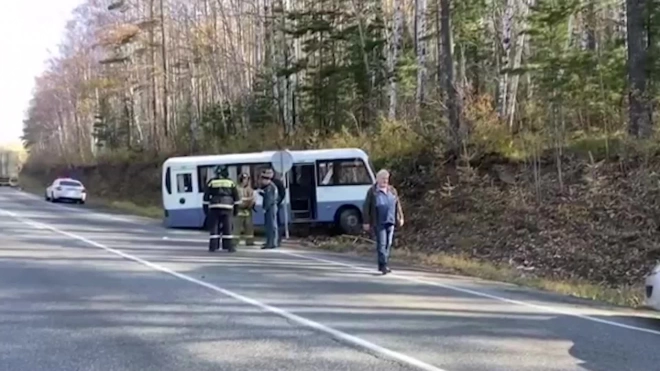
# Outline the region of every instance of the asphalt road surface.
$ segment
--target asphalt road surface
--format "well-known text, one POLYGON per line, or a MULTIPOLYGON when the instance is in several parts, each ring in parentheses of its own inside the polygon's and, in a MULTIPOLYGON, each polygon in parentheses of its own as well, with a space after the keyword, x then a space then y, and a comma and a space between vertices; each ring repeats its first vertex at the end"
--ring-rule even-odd
POLYGON ((415 269, 399 269, 385 278, 377 274, 374 261, 297 249, 269 251, 242 247, 237 254, 208 253, 203 232, 164 230, 158 223, 137 217, 103 213, 75 205, 50 204, 34 196, 8 189, 0 189, 0 370, 22 371, 205 370, 272 370, 321 371, 332 370, 539 371, 544 370, 641 371, 660 370, 660 320, 656 314, 594 305, 588 302, 475 279, 434 274, 415 269))

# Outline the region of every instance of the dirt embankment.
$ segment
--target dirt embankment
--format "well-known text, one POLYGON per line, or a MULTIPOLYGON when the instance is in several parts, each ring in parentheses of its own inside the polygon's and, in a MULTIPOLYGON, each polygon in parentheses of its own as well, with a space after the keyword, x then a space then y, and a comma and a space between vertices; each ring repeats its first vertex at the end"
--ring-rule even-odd
POLYGON ((412 249, 431 252, 440 251, 513 267, 542 277, 566 280, 581 279, 591 283, 613 287, 639 285, 660 256, 660 161, 650 162, 634 159, 624 161, 595 163, 574 157, 563 158, 560 178, 555 161, 537 164, 485 163, 477 167, 421 169, 405 177, 413 180, 406 182, 408 225, 402 233, 402 243, 412 249))
MULTIPOLYGON (((411 250, 456 254, 483 261, 506 265, 546 278, 587 280, 592 283, 615 287, 640 284, 650 268, 660 256, 660 175, 660 161, 648 162, 637 159, 594 164, 587 160, 567 157, 562 162, 560 179, 556 164, 549 162, 537 166, 485 160, 471 167, 456 167, 417 161, 402 163, 393 173, 394 181, 404 194, 407 225, 402 231, 399 241, 411 250)), ((45 170, 26 165, 24 173, 45 183, 58 176, 69 175, 84 181, 92 195, 115 200, 130 201, 138 205, 160 205, 160 163, 145 162, 74 168, 61 167, 45 170)))

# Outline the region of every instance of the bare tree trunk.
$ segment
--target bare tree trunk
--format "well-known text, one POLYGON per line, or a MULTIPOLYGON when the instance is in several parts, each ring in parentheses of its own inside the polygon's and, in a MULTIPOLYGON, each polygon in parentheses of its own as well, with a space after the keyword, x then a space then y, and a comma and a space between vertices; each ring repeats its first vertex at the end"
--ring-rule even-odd
POLYGON ((442 86, 443 82, 442 63, 442 52, 443 48, 442 43, 442 38, 441 31, 442 33, 441 8, 439 2, 436 2, 436 16, 435 23, 437 35, 436 40, 437 56, 436 54, 437 63, 436 80, 438 87, 442 86))
POLYGON ((427 43, 425 39, 426 35, 426 22, 427 0, 415 0, 415 42, 417 62, 417 79, 416 102, 417 113, 419 114, 425 99, 425 90, 427 70, 426 67, 426 63, 427 43))
POLYGON ((441 9, 441 33, 443 49, 443 60, 442 60, 444 76, 444 89, 446 93, 446 103, 448 119, 453 139, 454 150, 458 153, 460 149, 462 138, 461 139, 460 109, 457 92, 455 87, 454 78, 454 64, 452 52, 452 44, 451 15, 450 0, 439 0, 441 9))
POLYGON ((503 16, 501 22, 501 50, 500 67, 501 73, 499 81, 498 98, 498 112, 501 119, 505 119, 508 105, 508 78, 509 74, 506 70, 510 68, 511 38, 512 34, 513 20, 515 8, 515 0, 506 0, 505 7, 503 10, 503 16))
POLYGON ((162 99, 163 119, 163 124, 164 136, 167 137, 169 136, 169 125, 168 102, 169 97, 168 90, 168 81, 167 52, 167 42, 165 32, 165 23, 164 0, 160 0, 160 22, 161 44, 162 61, 163 77, 163 95, 162 99))
POLYGON ((585 10, 585 16, 583 17, 585 22, 585 43, 586 49, 592 51, 596 50, 596 13, 595 6, 596 0, 587 0, 589 1, 585 10))
MULTIPOLYGON (((151 83, 151 105, 153 118, 152 127, 152 140, 155 145, 155 148, 159 148, 158 141, 158 132, 156 123, 158 122, 157 95, 156 70, 155 55, 155 37, 153 28, 150 26, 149 33, 149 59, 151 83)), ((150 0, 149 13, 149 20, 153 22, 155 14, 154 7, 154 0, 150 0)))
MULTIPOLYGON (((534 5, 535 0, 519 0, 520 12, 519 12, 521 20, 517 28, 515 52, 512 68, 515 70, 520 68, 522 60, 523 53, 528 36, 521 32, 527 28, 525 20, 529 12, 530 7, 534 5)), ((517 104, 517 97, 520 78, 520 74, 515 72, 511 77, 509 92, 508 107, 506 115, 508 119, 509 128, 513 129, 517 104)))
POLYGON ((389 99, 389 104, 388 117, 391 121, 396 119, 397 101, 397 78, 396 80, 397 65, 401 44, 403 28, 403 0, 394 0, 394 6, 393 21, 391 35, 389 42, 388 65, 389 99))
POLYGON ((629 119, 628 130, 629 134, 637 137, 644 138, 651 136, 652 120, 652 116, 650 100, 647 91, 647 60, 648 56, 644 15, 647 5, 647 0, 626 0, 627 10, 627 23, 628 63, 629 101, 629 119))
MULTIPOLYGON (((282 102, 284 126, 284 130, 287 135, 291 134, 293 131, 293 90, 291 77, 288 73, 286 76, 280 78, 282 97, 282 102)), ((280 41, 281 59, 282 67, 287 71, 290 67, 291 53, 292 49, 285 30, 287 27, 287 13, 291 8, 291 0, 280 0, 280 4, 282 13, 280 21, 281 22, 280 41)))
POLYGON ((369 81, 369 86, 363 110, 363 118, 366 122, 370 119, 372 110, 372 93, 375 83, 375 76, 370 69, 365 37, 365 24, 362 12, 362 7, 358 10, 356 2, 360 0, 351 0, 352 9, 357 18, 359 35, 363 62, 365 71, 365 75, 369 81))

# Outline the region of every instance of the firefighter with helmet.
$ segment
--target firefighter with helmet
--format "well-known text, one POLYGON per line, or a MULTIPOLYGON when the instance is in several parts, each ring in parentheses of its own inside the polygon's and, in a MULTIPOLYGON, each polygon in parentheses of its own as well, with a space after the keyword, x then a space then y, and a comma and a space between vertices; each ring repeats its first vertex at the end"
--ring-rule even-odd
POLYGON ((209 227, 209 251, 213 252, 220 249, 220 240, 222 240, 222 249, 231 252, 235 252, 232 233, 233 227, 232 222, 238 211, 238 205, 241 201, 236 184, 229 178, 228 169, 224 166, 218 166, 215 170, 215 177, 207 182, 207 186, 204 195, 204 210, 209 227))

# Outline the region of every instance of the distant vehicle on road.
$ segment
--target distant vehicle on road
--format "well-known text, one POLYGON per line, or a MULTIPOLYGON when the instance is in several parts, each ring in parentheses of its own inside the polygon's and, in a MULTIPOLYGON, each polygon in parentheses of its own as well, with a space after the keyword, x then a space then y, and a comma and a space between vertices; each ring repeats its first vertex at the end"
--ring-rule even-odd
MULTIPOLYGON (((354 148, 290 151, 293 158, 293 166, 287 177, 288 187, 286 202, 290 205, 289 220, 297 224, 335 224, 345 233, 359 233, 362 223, 362 204, 369 187, 373 185, 375 180, 368 156, 363 150, 354 148)), ((162 170, 162 189, 164 213, 164 224, 168 227, 202 228, 207 223, 203 212, 202 199, 207 182, 212 176, 215 165, 224 165, 228 166, 230 178, 236 181, 241 172, 250 174, 255 188, 260 187, 259 177, 261 170, 270 166, 275 151, 264 152, 170 158, 164 162, 162 170)), ((259 226, 264 224, 264 217, 261 211, 262 199, 257 193, 253 224, 259 226)))
POLYGON ((2 150, 0 153, 0 186, 9 186, 14 187, 18 186, 19 160, 17 152, 8 150, 2 150))
POLYGON ((647 277, 645 283, 646 305, 656 310, 660 311, 660 264, 657 264, 651 272, 647 277))
POLYGON ((0 178, 0 186, 18 187, 19 183, 18 182, 18 178, 16 177, 4 177, 0 178))
POLYGON ((80 204, 84 204, 86 200, 86 190, 83 184, 75 179, 67 178, 58 178, 49 186, 47 188, 44 196, 46 201, 56 202, 63 201, 72 201, 80 204))

